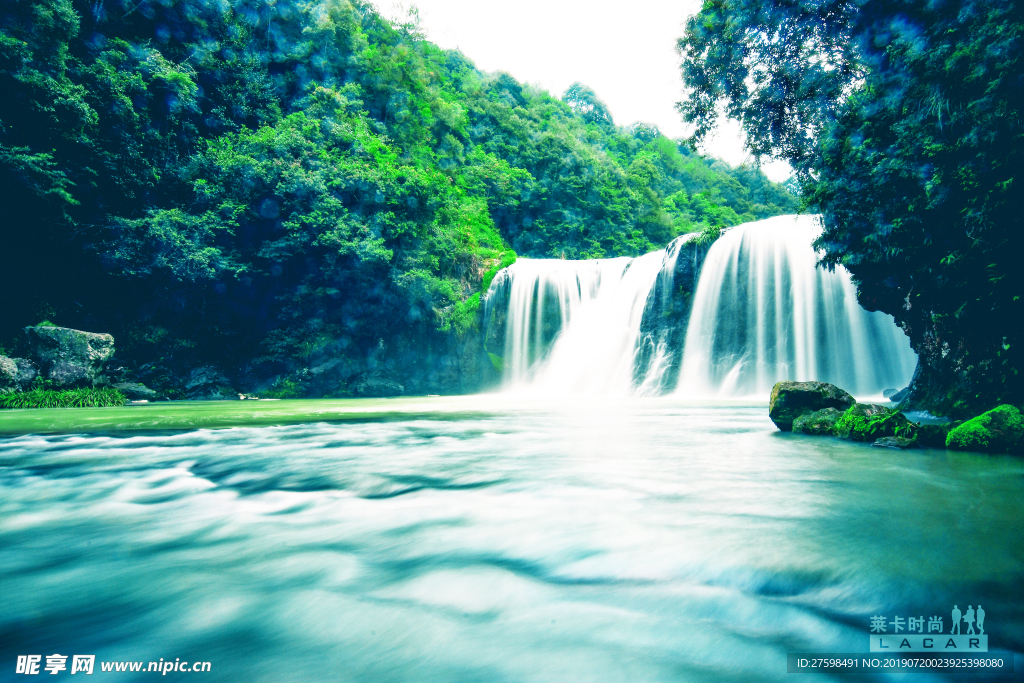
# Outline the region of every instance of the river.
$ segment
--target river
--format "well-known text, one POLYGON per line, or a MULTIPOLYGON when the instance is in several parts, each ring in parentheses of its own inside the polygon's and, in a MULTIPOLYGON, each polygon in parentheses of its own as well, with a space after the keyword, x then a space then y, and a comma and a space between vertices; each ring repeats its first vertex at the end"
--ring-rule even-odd
MULTIPOLYGON (((763 403, 652 398, 549 400, 492 395, 432 399, 430 411, 380 420, 145 433, 14 436, 0 440, 1 681, 23 679, 12 673, 17 655, 94 654, 99 678, 150 680, 155 674, 101 673, 100 661, 209 661, 210 673, 167 675, 222 681, 785 681, 788 652, 867 652, 870 616, 944 616, 947 631, 951 606, 985 605, 991 650, 1024 652, 1024 535, 1020 511, 1024 493, 1024 460, 924 449, 905 452, 776 431, 763 403)), ((915 674, 914 681, 941 680, 940 674, 915 674)))

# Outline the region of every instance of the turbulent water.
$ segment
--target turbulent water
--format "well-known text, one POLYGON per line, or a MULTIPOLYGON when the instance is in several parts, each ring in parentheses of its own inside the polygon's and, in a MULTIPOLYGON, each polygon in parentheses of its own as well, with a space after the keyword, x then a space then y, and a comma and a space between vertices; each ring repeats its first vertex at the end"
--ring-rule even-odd
POLYGON ((682 347, 666 348, 664 339, 652 339, 642 333, 643 318, 662 316, 665 303, 653 299, 660 278, 662 297, 668 297, 682 239, 667 249, 639 257, 581 261, 521 259, 492 288, 508 287, 508 319, 504 360, 506 388, 546 393, 597 395, 661 393, 672 353, 683 358, 674 391, 681 396, 766 396, 777 380, 816 380, 832 382, 859 396, 881 395, 886 388, 901 388, 909 384, 917 359, 905 335, 890 315, 865 310, 857 303, 855 286, 842 266, 830 271, 816 266, 818 255, 811 245, 821 228, 816 216, 782 216, 731 228, 710 248, 700 273, 682 347), (656 346, 651 363, 638 374, 636 361, 644 344, 656 346))
MULTIPOLYGON (((1024 541, 1019 512, 1024 493, 1024 464, 1018 459, 934 451, 894 452, 835 440, 782 434, 767 420, 765 407, 644 399, 555 405, 496 397, 437 399, 433 418, 199 431, 131 436, 25 436, 0 440, 0 663, 0 680, 12 680, 17 654, 95 654, 98 661, 209 660, 211 673, 168 676, 213 681, 787 681, 786 652, 866 652, 870 615, 948 615, 952 603, 986 606, 991 649, 1024 650, 1024 541), (460 416, 468 406, 481 413, 471 420, 460 416)), ((100 679, 134 680, 130 674, 100 674, 100 679)))

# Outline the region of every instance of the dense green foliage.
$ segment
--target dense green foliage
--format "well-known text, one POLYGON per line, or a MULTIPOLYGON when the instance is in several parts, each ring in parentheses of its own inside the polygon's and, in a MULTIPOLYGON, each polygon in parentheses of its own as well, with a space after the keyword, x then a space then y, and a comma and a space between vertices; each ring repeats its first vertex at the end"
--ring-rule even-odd
POLYGON ((4 395, 0 395, 0 409, 51 408, 104 407, 124 406, 127 398, 118 389, 104 388, 86 388, 59 390, 36 388, 29 391, 4 395))
POLYGON ((935 409, 963 413, 1021 397, 1022 303, 1024 271, 1017 265, 1024 243, 1020 226, 1024 199, 1018 180, 1022 172, 1022 100, 1024 96, 1024 14, 1017 0, 889 0, 765 3, 752 0, 707 0, 701 12, 690 20, 681 43, 684 81, 692 92, 679 107, 699 138, 711 130, 721 105, 744 125, 754 153, 785 158, 795 167, 806 201, 823 213, 825 230, 818 242, 828 266, 842 264, 854 274, 862 304, 894 315, 903 324, 932 377, 921 379, 919 396, 935 409))
POLYGON ((682 232, 737 223, 794 210, 794 197, 755 170, 705 160, 646 125, 618 129, 592 91, 575 85, 562 101, 522 85, 505 74, 483 75, 459 52, 441 50, 421 37, 415 24, 395 26, 359 0, 137 3, 124 1, 11 0, 0 11, 0 192, 14 201, 0 221, 10 262, 0 273, 5 294, 0 337, 12 339, 19 327, 49 316, 59 324, 115 332, 120 350, 144 360, 169 355, 286 366, 326 344, 359 358, 398 336, 465 332, 474 322, 482 289, 516 254, 573 258, 636 254, 662 246, 682 232))

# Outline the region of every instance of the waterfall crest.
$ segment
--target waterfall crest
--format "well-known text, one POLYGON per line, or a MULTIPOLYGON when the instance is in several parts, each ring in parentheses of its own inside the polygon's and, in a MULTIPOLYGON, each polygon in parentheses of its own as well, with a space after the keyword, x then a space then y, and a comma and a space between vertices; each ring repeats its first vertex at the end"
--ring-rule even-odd
POLYGON ((821 229, 816 216, 782 216, 731 228, 709 248, 701 268, 692 243, 693 257, 680 258, 680 250, 692 235, 677 239, 666 249, 638 257, 590 260, 520 259, 496 277, 486 298, 488 310, 507 301, 504 329, 503 381, 506 389, 537 391, 549 394, 618 394, 657 395, 672 392, 687 396, 766 396, 774 382, 787 379, 829 381, 857 395, 876 395, 886 388, 907 386, 917 361, 905 335, 887 314, 866 312, 857 302, 855 287, 844 268, 831 272, 816 266, 817 255, 810 245, 821 229))

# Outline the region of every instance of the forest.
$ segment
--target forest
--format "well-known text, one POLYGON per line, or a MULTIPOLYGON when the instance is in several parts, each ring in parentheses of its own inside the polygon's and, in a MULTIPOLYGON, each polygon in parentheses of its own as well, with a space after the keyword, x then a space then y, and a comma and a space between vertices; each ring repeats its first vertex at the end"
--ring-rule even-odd
MULTIPOLYGON (((577 259, 639 254, 662 247, 682 233, 727 226, 798 210, 797 197, 752 167, 732 168, 645 124, 618 127, 595 92, 578 83, 559 98, 500 73, 482 73, 460 52, 443 50, 426 40, 413 16, 408 23, 388 21, 365 1, 248 1, 10 0, 0 10, 0 192, 7 201, 0 223, 6 253, 0 326, 0 354, 15 355, 23 341, 22 327, 41 323, 111 333, 117 339, 117 358, 170 397, 184 397, 183 378, 192 368, 210 366, 236 386, 259 388, 266 396, 349 395, 353 379, 375 372, 405 375, 436 363, 480 324, 480 298, 497 271, 521 256, 577 259), (331 380, 314 381, 309 367, 332 367, 331 380)), ((468 386, 436 369, 414 388, 454 390, 468 386)))

